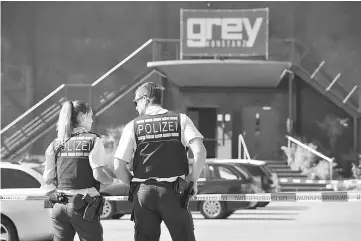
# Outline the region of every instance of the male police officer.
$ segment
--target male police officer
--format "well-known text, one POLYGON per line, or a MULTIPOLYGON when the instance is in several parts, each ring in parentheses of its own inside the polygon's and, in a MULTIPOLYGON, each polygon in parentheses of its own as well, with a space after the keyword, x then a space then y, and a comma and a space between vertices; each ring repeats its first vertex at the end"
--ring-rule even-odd
POLYGON ((195 195, 197 191, 197 181, 204 166, 206 155, 206 151, 203 142, 203 137, 196 128, 188 116, 163 109, 160 105, 164 88, 148 81, 136 90, 134 103, 140 116, 128 123, 125 127, 116 152, 114 161, 115 173, 124 183, 137 183, 134 193, 130 198, 134 198, 134 210, 135 232, 134 237, 136 241, 155 241, 160 239, 160 223, 164 221, 174 241, 195 241, 193 221, 192 217, 188 210, 180 204, 184 194, 181 190, 183 185, 191 182, 195 183, 193 190, 195 195), (192 173, 188 173, 187 147, 193 151, 194 161, 192 173), (130 169, 134 174, 133 178, 130 169))

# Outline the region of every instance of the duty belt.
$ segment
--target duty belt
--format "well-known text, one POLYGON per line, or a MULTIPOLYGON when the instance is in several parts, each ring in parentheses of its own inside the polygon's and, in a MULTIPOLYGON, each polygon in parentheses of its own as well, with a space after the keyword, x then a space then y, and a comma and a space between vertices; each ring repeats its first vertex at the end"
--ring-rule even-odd
POLYGON ((132 182, 144 182, 148 180, 154 180, 160 182, 174 182, 176 181, 178 177, 185 179, 185 175, 181 175, 183 176, 177 176, 173 177, 163 178, 152 177, 144 179, 140 178, 133 177, 132 180, 132 182))

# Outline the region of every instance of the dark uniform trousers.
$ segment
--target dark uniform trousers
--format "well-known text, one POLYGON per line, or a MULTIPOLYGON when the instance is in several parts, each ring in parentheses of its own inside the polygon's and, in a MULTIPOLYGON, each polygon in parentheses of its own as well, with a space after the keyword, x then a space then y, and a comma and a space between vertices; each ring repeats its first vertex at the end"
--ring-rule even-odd
POLYGON ((147 180, 146 182, 139 184, 133 197, 134 209, 135 232, 134 237, 135 241, 159 241, 161 232, 161 223, 163 220, 168 229, 173 241, 195 241, 193 218, 190 212, 182 207, 180 201, 181 197, 176 195, 173 187, 173 183, 165 182, 158 182, 154 180, 147 180))
POLYGON ((73 203, 55 203, 52 212, 51 217, 53 224, 54 233, 53 240, 56 241, 74 241, 75 232, 78 233, 79 239, 82 241, 103 241, 103 228, 100 222, 99 216, 94 216, 93 220, 89 222, 83 219, 83 215, 85 210, 85 207, 77 211, 75 211, 73 207, 73 203))

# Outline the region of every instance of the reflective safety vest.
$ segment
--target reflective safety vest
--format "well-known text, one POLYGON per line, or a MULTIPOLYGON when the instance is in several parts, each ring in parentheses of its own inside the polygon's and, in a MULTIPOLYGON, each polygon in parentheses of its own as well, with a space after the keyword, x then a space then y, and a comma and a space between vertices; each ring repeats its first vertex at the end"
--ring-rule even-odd
POLYGON ((188 175, 188 162, 186 149, 181 142, 181 134, 180 115, 174 112, 168 111, 168 113, 156 115, 145 115, 138 117, 134 120, 134 131, 136 143, 136 148, 134 156, 133 167, 134 177, 144 179, 152 177, 162 178, 178 176, 184 175, 188 175))
POLYGON ((89 132, 85 132, 78 134, 73 134, 72 137, 62 144, 59 139, 55 139, 53 143, 55 151, 61 148, 57 154, 56 162, 57 172, 56 171, 58 185, 58 189, 62 189, 66 190, 73 189, 81 189, 95 187, 99 192, 100 183, 94 179, 93 175, 93 171, 90 165, 89 160, 89 154, 93 149, 97 134, 89 132))

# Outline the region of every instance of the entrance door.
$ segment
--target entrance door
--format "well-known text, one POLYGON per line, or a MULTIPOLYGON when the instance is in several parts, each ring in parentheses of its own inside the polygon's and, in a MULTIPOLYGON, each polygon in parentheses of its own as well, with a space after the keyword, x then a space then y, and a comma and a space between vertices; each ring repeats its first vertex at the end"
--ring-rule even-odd
POLYGON ((188 108, 187 113, 187 114, 193 122, 195 126, 200 132, 204 137, 204 141, 203 142, 207 151, 207 158, 215 158, 216 156, 217 139, 216 138, 217 116, 217 109, 215 108, 188 108))
POLYGON ((271 160, 277 158, 277 154, 280 148, 278 141, 280 133, 279 132, 278 124, 279 119, 276 112, 270 108, 266 108, 259 106, 251 106, 249 107, 244 107, 242 113, 242 132, 251 158, 262 160, 271 160))

